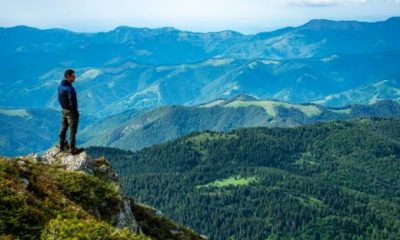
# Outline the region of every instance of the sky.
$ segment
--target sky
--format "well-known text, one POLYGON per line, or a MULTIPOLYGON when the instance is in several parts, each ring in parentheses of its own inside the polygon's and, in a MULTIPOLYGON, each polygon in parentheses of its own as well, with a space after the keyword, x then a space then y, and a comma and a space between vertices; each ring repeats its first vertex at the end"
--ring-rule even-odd
POLYGON ((201 32, 207 32, 227 30, 232 30, 247 34, 273 30, 284 27, 301 25, 312 19, 375 21, 381 21, 393 16, 400 16, 400 0, 0 0, 0 27, 8 27, 23 25, 44 29, 53 28, 63 28, 80 32, 86 32, 109 31, 119 26, 144 27, 152 28, 165 27, 172 27, 182 30, 201 32))

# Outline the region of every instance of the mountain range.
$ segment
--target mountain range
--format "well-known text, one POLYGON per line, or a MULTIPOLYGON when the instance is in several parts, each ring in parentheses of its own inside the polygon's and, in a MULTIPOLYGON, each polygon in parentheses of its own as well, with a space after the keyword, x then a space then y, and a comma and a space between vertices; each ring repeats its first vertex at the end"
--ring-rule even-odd
MULTIPOLYGON (((257 127, 261 126, 274 127, 293 127, 322 121, 341 120, 347 120, 362 117, 400 117, 400 104, 390 100, 381 100, 368 105, 354 104, 341 107, 325 107, 314 103, 304 104, 293 104, 272 100, 264 100, 245 95, 239 95, 230 99, 219 99, 206 103, 194 106, 185 106, 177 105, 163 106, 146 110, 129 110, 122 113, 99 120, 83 114, 80 119, 80 128, 77 139, 79 145, 87 147, 94 146, 114 147, 133 151, 178 138, 191 133, 205 130, 222 131, 228 131, 239 128, 257 127)), ((0 155, 7 156, 25 155, 32 152, 41 152, 58 142, 58 133, 60 125, 60 112, 50 109, 0 109, 0 155), (33 137, 38 141, 32 141, 33 137)))
POLYGON ((32 152, 39 152, 44 150, 53 144, 55 139, 53 135, 57 136, 57 134, 60 122, 60 118, 56 111, 51 109, 0 109, 0 156, 10 156, 23 155, 32 152))
POLYGON ((384 80, 370 84, 366 84, 351 90, 346 91, 324 97, 324 98, 313 101, 313 103, 320 104, 326 106, 334 106, 339 107, 344 105, 355 104, 370 104, 383 99, 390 99, 400 103, 400 91, 397 81, 384 80))
MULTIPOLYGON (((313 20, 301 26, 286 28, 270 32, 248 35, 227 31, 212 33, 197 33, 182 31, 171 28, 147 29, 120 27, 110 32, 90 33, 77 33, 60 29, 41 30, 23 26, 0 29, 0 57, 8 60, 0 63, 0 70, 4 73, 0 78, 0 106, 25 108, 38 107, 58 108, 55 91, 66 68, 75 68, 78 76, 76 83, 81 112, 101 118, 120 113, 130 109, 146 109, 168 104, 193 105, 210 101, 217 98, 231 98, 238 94, 244 93, 261 98, 268 98, 295 103, 318 101, 322 104, 332 104, 327 98, 370 85, 379 86, 379 82, 388 81, 392 84, 385 85, 385 92, 394 92, 384 96, 397 101, 399 85, 400 18, 395 17, 384 21, 372 23, 344 21, 313 20)), ((360 97, 356 94, 350 94, 345 103, 368 103, 374 100, 376 96, 360 97)))
POLYGON ((352 21, 333 21, 321 19, 313 20, 299 27, 289 27, 270 32, 247 35, 231 31, 204 33, 198 33, 178 30, 173 28, 163 28, 153 29, 122 26, 108 32, 90 33, 77 33, 62 29, 41 30, 25 26, 20 26, 0 29, 1 45, 0 52, 2 56, 10 56, 11 63, 19 58, 40 60, 36 64, 46 59, 35 54, 44 53, 57 63, 71 63, 75 65, 94 65, 110 63, 115 63, 122 60, 129 60, 158 65, 196 62, 213 57, 230 57, 242 59, 267 58, 280 60, 284 59, 322 57, 334 54, 358 54, 398 50, 399 46, 400 18, 394 17, 387 20, 373 23, 352 21))
POLYGON ((293 104, 270 100, 261 100, 245 95, 241 95, 228 100, 221 99, 197 106, 166 106, 153 109, 140 111, 132 110, 107 118, 89 126, 82 131, 79 136, 84 146, 105 146, 134 151, 180 137, 191 133, 205 130, 222 131, 228 131, 239 128, 257 127, 261 126, 274 127, 293 127, 322 121, 347 120, 362 117, 400 117, 400 103, 388 100, 379 101, 370 105, 350 105, 339 108, 329 108, 314 104, 293 104))

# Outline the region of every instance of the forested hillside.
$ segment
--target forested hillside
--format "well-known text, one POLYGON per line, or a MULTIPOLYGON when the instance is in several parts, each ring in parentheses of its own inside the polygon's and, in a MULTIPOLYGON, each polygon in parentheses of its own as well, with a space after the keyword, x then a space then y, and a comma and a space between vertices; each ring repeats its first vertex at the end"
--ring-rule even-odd
POLYGON ((259 127, 291 127, 323 121, 336 120, 345 120, 363 117, 400 117, 400 103, 388 100, 384 100, 368 105, 350 105, 337 108, 329 108, 314 104, 298 104, 269 100, 260 100, 244 95, 238 95, 237 97, 227 100, 220 99, 197 106, 165 106, 145 111, 131 110, 102 120, 91 125, 80 132, 79 139, 84 146, 102 146, 134 151, 181 137, 193 132, 208 130, 225 132, 240 128, 259 127))
POLYGON ((227 133, 207 132, 192 134, 174 141, 144 149, 135 153, 107 148, 92 148, 88 150, 93 154, 106 156, 120 175, 124 187, 129 195, 134 195, 138 201, 150 204, 160 209, 168 216, 181 223, 189 226, 213 239, 398 239, 400 232, 400 119, 365 118, 349 121, 337 121, 321 123, 293 128, 255 128, 235 130, 227 133))

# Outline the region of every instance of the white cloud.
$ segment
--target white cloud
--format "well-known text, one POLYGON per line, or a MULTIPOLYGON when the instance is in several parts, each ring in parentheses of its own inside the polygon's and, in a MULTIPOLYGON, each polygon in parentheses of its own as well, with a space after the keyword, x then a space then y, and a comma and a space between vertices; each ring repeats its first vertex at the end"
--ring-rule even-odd
POLYGON ((316 7, 321 7, 332 6, 348 4, 356 4, 365 3, 368 1, 366 0, 286 0, 287 4, 291 4, 303 6, 316 7))

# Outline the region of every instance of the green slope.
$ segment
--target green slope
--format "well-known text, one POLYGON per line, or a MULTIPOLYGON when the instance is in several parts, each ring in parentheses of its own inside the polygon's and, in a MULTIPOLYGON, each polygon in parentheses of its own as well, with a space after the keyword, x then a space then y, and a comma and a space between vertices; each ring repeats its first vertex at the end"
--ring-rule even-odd
POLYGON ((121 149, 134 151, 180 137, 193 132, 206 130, 221 131, 228 131, 239 128, 264 126, 271 127, 292 127, 319 121, 350 119, 363 116, 396 117, 400 117, 400 104, 392 101, 382 101, 369 105, 354 105, 337 108, 329 108, 314 104, 295 104, 270 100, 258 100, 242 94, 230 100, 216 100, 209 103, 191 107, 185 106, 167 106, 145 111, 129 111, 103 120, 81 131, 78 139, 86 146, 96 146, 115 147, 121 149))
POLYGON ((351 121, 337 121, 321 123, 293 128, 255 128, 235 130, 226 134, 210 132, 198 133, 133 153, 115 149, 99 148, 89 149, 93 154, 105 154, 119 173, 127 193, 136 196, 138 200, 155 206, 178 222, 189 225, 197 231, 215 239, 397 239, 400 233, 400 159, 400 119, 365 118, 351 121))
POLYGON ((119 229, 115 227, 117 220, 114 216, 120 211, 120 206, 124 200, 120 188, 116 183, 108 180, 100 174, 95 176, 76 171, 68 171, 61 165, 52 165, 39 163, 29 157, 14 159, 0 158, 0 239, 40 239, 44 240, 57 239, 99 239, 120 240, 181 239, 202 239, 199 235, 187 229, 156 213, 154 209, 134 202, 132 198, 130 199, 133 212, 144 233, 140 235, 132 232, 127 228, 119 229))

